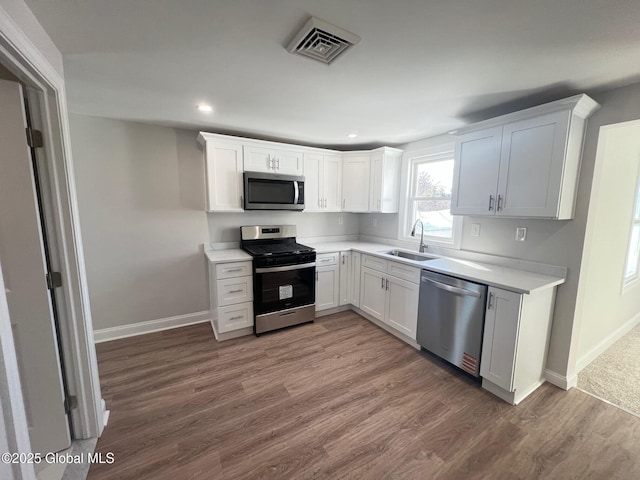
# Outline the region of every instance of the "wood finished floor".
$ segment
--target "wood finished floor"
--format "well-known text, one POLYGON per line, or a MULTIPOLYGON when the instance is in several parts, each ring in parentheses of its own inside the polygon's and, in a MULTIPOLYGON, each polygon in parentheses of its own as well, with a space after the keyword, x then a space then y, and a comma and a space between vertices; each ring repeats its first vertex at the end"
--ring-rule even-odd
POLYGON ((462 375, 410 347, 354 313, 344 312, 319 319, 315 323, 261 336, 216 343, 208 323, 97 345, 103 395, 111 412, 109 423, 97 445, 97 452, 114 452, 114 465, 92 465, 88 479, 337 479, 341 478, 454 479, 640 479, 640 419, 574 389, 567 393, 547 383, 516 408, 502 402, 462 375))

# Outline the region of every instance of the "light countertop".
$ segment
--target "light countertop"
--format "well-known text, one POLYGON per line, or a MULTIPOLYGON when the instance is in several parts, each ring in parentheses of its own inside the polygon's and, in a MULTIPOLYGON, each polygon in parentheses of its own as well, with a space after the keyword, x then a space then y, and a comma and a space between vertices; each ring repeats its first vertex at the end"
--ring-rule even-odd
MULTIPOLYGON (((390 250, 409 250, 389 245, 356 241, 340 241, 338 242, 303 242, 307 245, 315 249, 318 254, 352 250, 424 269, 465 279, 519 293, 528 294, 564 283, 565 279, 561 277, 553 276, 464 259, 449 257, 440 257, 435 259, 419 261, 393 256, 383 253, 390 250)), ((211 263, 219 263, 252 260, 251 256, 241 249, 230 249, 226 250, 206 250, 205 254, 211 263)))

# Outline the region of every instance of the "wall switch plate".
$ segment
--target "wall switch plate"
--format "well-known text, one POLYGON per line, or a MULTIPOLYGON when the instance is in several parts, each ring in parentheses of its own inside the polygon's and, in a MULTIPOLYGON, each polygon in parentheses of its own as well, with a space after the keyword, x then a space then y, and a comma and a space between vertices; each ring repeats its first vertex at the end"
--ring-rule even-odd
POLYGON ((378 221, 376 217, 374 217, 372 221, 372 225, 373 227, 377 227, 377 225, 378 221))
POLYGON ((342 216, 338 216, 338 224, 341 225, 343 224, 343 218, 342 216))
POLYGON ((471 224, 471 236, 475 237, 479 237, 480 235, 481 224, 479 223, 475 223, 471 224))
POLYGON ((518 241, 524 241, 526 240, 527 232, 527 228, 525 227, 517 227, 516 230, 515 240, 518 241))

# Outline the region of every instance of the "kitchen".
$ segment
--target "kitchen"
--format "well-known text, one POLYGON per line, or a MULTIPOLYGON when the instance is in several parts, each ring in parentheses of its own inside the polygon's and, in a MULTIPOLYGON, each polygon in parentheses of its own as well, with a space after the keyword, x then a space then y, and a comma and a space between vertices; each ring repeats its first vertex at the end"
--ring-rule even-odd
MULTIPOLYGON (((204 253, 205 245, 238 247, 240 225, 297 225, 297 236, 303 244, 308 240, 337 241, 364 239, 395 248, 418 251, 418 241, 399 240, 398 233, 406 230, 402 213, 318 212, 287 213, 283 212, 204 213, 203 204, 205 200, 203 154, 196 140, 199 131, 221 131, 217 129, 167 127, 122 119, 109 119, 107 114, 92 116, 78 108, 71 116, 71 140, 91 306, 96 339, 102 341, 192 323, 210 321, 209 290, 204 253)), ((585 294, 581 286, 583 255, 591 198, 590 187, 596 170, 599 127, 637 119, 638 86, 633 84, 593 94, 601 107, 589 119, 585 136, 574 220, 503 219, 468 216, 460 222, 460 250, 523 260, 568 268, 566 280, 558 289, 547 369, 556 374, 556 384, 571 384, 576 361, 589 348, 579 347, 581 318, 578 308, 585 294), (518 227, 527 228, 527 241, 519 242, 513 238, 518 227), (474 236, 474 224, 480 224, 480 236, 474 236)), ((445 135, 436 139, 392 142, 405 152, 429 150, 448 143, 452 151, 452 137, 445 135)), ((301 144, 318 147, 311 137, 298 136, 301 144)), ((357 51, 358 46, 338 60, 347 68, 349 55, 357 51)), ((274 140, 254 127, 255 136, 274 140)), ((296 132, 296 125, 288 125, 289 131, 296 132)), ((77 93, 83 87, 76 83, 77 93)), ((432 133, 443 133, 449 127, 432 133)), ((521 106, 508 111, 523 110, 521 106)))

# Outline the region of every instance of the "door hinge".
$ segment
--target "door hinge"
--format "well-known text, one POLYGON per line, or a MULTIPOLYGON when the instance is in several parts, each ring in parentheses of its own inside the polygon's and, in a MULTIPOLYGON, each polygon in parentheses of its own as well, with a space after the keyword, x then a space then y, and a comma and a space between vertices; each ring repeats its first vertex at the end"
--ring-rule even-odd
POLYGON ((63 283, 62 282, 62 277, 60 272, 48 272, 46 275, 47 288, 51 290, 52 289, 61 287, 63 283))
POLYGON ((34 129, 30 127, 27 127, 26 130, 27 142, 29 147, 35 148, 39 148, 43 147, 43 136, 41 131, 34 129))
POLYGON ((64 407, 65 413, 69 413, 72 409, 76 409, 78 405, 77 400, 77 396, 66 396, 64 400, 64 407))

